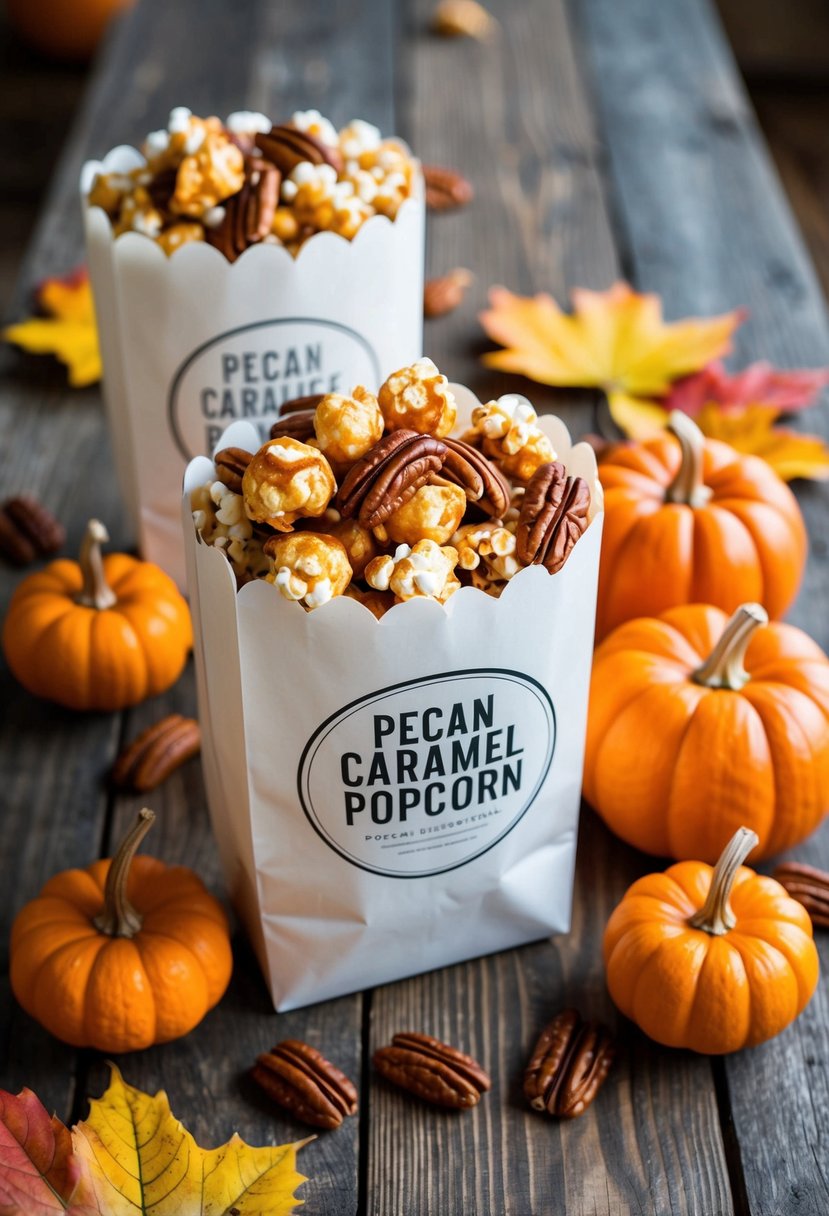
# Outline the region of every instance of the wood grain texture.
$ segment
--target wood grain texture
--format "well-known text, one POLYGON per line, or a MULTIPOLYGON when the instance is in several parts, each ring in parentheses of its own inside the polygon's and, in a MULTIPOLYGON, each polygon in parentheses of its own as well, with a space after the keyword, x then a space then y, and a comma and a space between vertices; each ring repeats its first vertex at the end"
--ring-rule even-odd
MULTIPOLYGON (((737 342, 737 364, 763 356, 788 367, 829 363, 829 330, 823 298, 747 102, 730 53, 707 3, 682 1, 659 6, 635 0, 621 8, 610 0, 586 0, 574 8, 583 22, 603 135, 608 149, 618 222, 625 235, 632 273, 640 286, 663 293, 671 316, 749 305, 751 315, 737 342)), ((765 1216, 816 1215, 829 1210, 829 1180, 826 1162, 826 1128, 829 1123, 829 998, 825 977, 799 1022, 770 1043, 727 1059, 723 1069, 739 1159, 751 1212, 765 1216)), ((811 533, 811 553, 803 587, 789 618, 827 647, 829 643, 829 560, 829 495, 825 484, 795 486, 811 533)), ((829 869, 829 824, 791 855, 829 869)), ((798 418, 796 425, 829 435, 829 412, 825 403, 798 418)), ((824 975, 829 964, 829 942, 825 933, 817 935, 824 975)))
MULTIPOLYGON (((372 1008, 371 1051, 403 1029, 434 1034, 474 1054, 493 1074, 493 1091, 469 1114, 454 1116, 429 1109, 377 1079, 370 1091, 369 1214, 434 1212, 543 1214, 558 1210, 579 1216, 626 1213, 731 1213, 732 1207, 711 1069, 708 1061, 655 1048, 629 1027, 620 1026, 620 1057, 595 1105, 579 1120, 560 1124, 528 1112, 521 1097, 521 1073, 538 1032, 556 1011, 572 1004, 617 1026, 604 986, 599 940, 606 918, 630 882, 652 866, 622 846, 585 810, 580 837, 573 929, 569 936, 428 974, 374 991, 372 1008)), ((427 324, 426 351, 448 375, 486 395, 523 390, 542 408, 556 407, 577 435, 591 427, 591 410, 577 397, 485 371, 473 315, 485 302, 487 285, 500 282, 522 293, 549 289, 562 301, 572 285, 607 286, 620 272, 603 181, 603 156, 581 82, 579 61, 562 4, 489 4, 502 26, 493 44, 440 41, 426 34, 431 5, 425 0, 414 7, 406 32, 407 66, 401 113, 403 132, 425 161, 450 164, 472 179, 477 195, 468 211, 434 217, 430 225, 429 275, 460 265, 475 271, 477 283, 457 312, 427 324)))

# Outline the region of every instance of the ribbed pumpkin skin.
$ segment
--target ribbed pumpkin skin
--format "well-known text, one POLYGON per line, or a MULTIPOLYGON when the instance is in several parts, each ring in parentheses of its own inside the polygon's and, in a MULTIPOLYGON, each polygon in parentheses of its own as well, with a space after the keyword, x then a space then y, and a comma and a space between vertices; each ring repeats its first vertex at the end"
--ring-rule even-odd
POLYGON ((97 609, 74 602, 83 585, 79 564, 62 558, 23 580, 12 598, 3 630, 3 648, 12 673, 31 692, 72 709, 112 711, 134 705, 169 688, 180 675, 193 641, 188 607, 172 580, 155 565, 116 552, 103 558, 104 575, 118 601, 113 608, 97 609))
POLYGON ((669 434, 636 444, 619 446, 600 462, 600 477, 605 495, 605 514, 600 565, 596 636, 599 641, 620 623, 641 616, 653 616, 684 603, 709 603, 730 613, 745 601, 761 602, 772 619, 781 618, 795 597, 805 564, 808 538, 795 496, 762 458, 742 455, 719 441, 705 440, 702 462, 702 482, 714 492, 706 504, 696 507, 665 502, 665 493, 680 469, 680 444, 669 434))
POLYGON ((12 927, 10 975, 13 992, 22 1007, 56 1037, 72 1045, 116 1053, 140 1049, 180 1037, 194 1028, 225 993, 232 967, 227 921, 222 907, 193 872, 181 866, 170 867, 147 855, 133 858, 127 886, 128 898, 143 918, 143 926, 133 938, 107 936, 94 927, 93 918, 102 912, 109 859, 98 861, 85 870, 75 869, 59 873, 46 883, 40 895, 21 910, 12 927))
POLYGON ((757 629, 749 642, 744 665, 751 678, 740 691, 705 688, 689 678, 713 650, 727 623, 726 614, 714 607, 692 605, 621 625, 597 648, 592 674, 584 772, 584 796, 618 836, 645 852, 682 859, 700 858, 713 863, 737 827, 744 824, 757 832, 760 842, 755 858, 770 856, 792 846, 814 830, 829 809, 829 659, 804 632, 776 622, 757 629))
POLYGON ((721 1054, 753 1046, 776 1035, 800 1014, 816 988, 819 966, 809 915, 775 880, 757 874, 743 866, 738 869, 730 901, 738 923, 721 937, 690 927, 687 920, 702 908, 711 885, 712 867, 695 861, 677 863, 662 874, 650 874, 633 884, 612 914, 605 931, 603 947, 609 993, 619 1009, 656 1042, 708 1054, 721 1054))

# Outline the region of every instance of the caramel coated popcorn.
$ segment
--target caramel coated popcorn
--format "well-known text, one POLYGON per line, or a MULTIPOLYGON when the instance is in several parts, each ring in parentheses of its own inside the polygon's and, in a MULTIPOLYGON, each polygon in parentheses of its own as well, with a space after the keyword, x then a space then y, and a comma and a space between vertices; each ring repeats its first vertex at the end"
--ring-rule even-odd
POLYGON ((445 376, 440 373, 431 359, 425 358, 390 375, 377 396, 387 430, 406 429, 440 438, 449 434, 454 426, 457 415, 456 403, 445 376))
POLYGON ((316 110, 296 111, 288 123, 274 124, 262 113, 237 110, 222 123, 217 117, 200 118, 182 106, 171 111, 167 127, 150 133, 141 147, 146 164, 128 173, 98 174, 87 197, 88 205, 101 207, 109 216, 117 236, 132 230, 151 237, 169 254, 190 240, 207 240, 232 260, 258 241, 282 245, 295 255, 305 241, 318 232, 329 231, 351 241, 375 214, 394 220, 403 202, 416 193, 420 167, 405 144, 396 139, 384 139, 376 127, 356 119, 339 131, 316 110), (182 219, 198 225, 202 236, 180 226, 182 219), (241 215, 256 217, 256 223, 239 224, 241 215))
POLYGON ((204 541, 225 551, 240 585, 254 577, 265 578, 286 598, 314 610, 340 594, 360 602, 379 619, 392 606, 418 597, 443 603, 463 585, 498 597, 513 577, 528 565, 543 565, 552 575, 559 570, 589 522, 590 488, 582 478, 571 476, 560 461, 540 459, 554 453, 529 401, 512 394, 476 408, 467 441, 439 434, 448 415, 455 421, 455 403, 443 377, 431 361, 424 359, 391 375, 375 395, 360 385, 348 395, 332 393, 307 403, 274 426, 274 436, 255 453, 229 447, 216 455, 216 478, 192 493, 193 520, 204 541), (414 422, 426 423, 435 430, 416 430, 414 422))
POLYGON ((289 437, 281 437, 264 444, 251 460, 242 479, 245 511, 249 517, 284 532, 299 518, 320 516, 326 510, 337 486, 329 462, 317 449, 289 437))

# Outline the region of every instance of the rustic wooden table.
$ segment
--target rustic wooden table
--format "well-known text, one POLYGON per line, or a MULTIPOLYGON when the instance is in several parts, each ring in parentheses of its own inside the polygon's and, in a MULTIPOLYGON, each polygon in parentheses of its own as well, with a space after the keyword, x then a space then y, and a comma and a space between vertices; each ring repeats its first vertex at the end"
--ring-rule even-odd
MULTIPOLYGON (((489 284, 553 292, 561 301, 574 284, 602 288, 620 276, 664 295, 669 317, 749 306, 752 316, 738 336, 738 361, 763 356, 788 366, 829 363, 829 328, 821 297, 708 0, 489 0, 502 29, 491 43, 439 40, 427 32, 432 0, 304 0, 303 4, 260 0, 143 0, 106 45, 59 165, 23 271, 13 314, 19 316, 33 282, 82 260, 77 182, 81 160, 158 127, 174 103, 221 114, 245 105, 281 116, 310 105, 342 122, 358 114, 405 136, 425 160, 460 167, 476 184, 473 208, 431 221, 429 273, 463 265, 476 272, 476 287, 456 314, 428 324, 426 348, 449 375, 489 395, 516 388, 562 413, 576 434, 591 428, 592 402, 486 373, 477 359, 485 343, 476 319, 489 284)), ((826 979, 798 1023, 764 1047, 715 1061, 657 1047, 616 1016, 605 991, 599 944, 605 919, 627 885, 654 863, 615 841, 586 809, 582 820, 573 925, 570 935, 286 1015, 274 1015, 249 947, 237 933, 235 978, 225 999, 187 1039, 119 1060, 128 1080, 147 1090, 166 1087, 174 1109, 204 1144, 220 1143, 235 1128, 252 1144, 295 1139, 303 1130, 272 1111, 245 1074, 256 1053, 291 1035, 319 1045, 361 1083, 361 1115, 302 1151, 307 1213, 429 1214, 672 1213, 824 1216, 829 1209, 829 1003, 826 979), (520 1071, 537 1030, 553 1012, 572 1003, 618 1027, 619 1060, 596 1104, 577 1122, 558 1124, 527 1113, 520 1098, 520 1071), (428 1031, 469 1049, 491 1069, 495 1091, 470 1115, 454 1118, 416 1104, 371 1076, 371 1051, 403 1027, 428 1031)), ((105 774, 121 742, 168 710, 195 711, 191 670, 166 697, 120 716, 71 715, 24 695, 2 670, 3 847, 0 862, 3 969, 11 917, 54 871, 104 855, 135 814, 138 801, 106 792, 105 774)), ((70 548, 91 514, 107 519, 116 543, 129 546, 97 391, 68 392, 58 371, 6 351, 0 453, 1 496, 32 489, 70 524, 70 548)), ((66 1119, 80 1118, 108 1080, 103 1058, 55 1042, 17 1008, 3 979, 1 1083, 13 1091, 26 1083, 66 1119)), ((222 890, 197 764, 169 779, 152 800, 159 817, 151 852, 194 867, 222 890)), ((813 539, 806 581, 791 619, 829 645, 826 488, 798 491, 813 539)), ((829 867, 829 829, 824 829, 796 855, 829 867)), ((6 603, 18 576, 4 569, 0 585, 6 603)), ((828 432, 827 417, 813 413, 807 425, 828 432)))

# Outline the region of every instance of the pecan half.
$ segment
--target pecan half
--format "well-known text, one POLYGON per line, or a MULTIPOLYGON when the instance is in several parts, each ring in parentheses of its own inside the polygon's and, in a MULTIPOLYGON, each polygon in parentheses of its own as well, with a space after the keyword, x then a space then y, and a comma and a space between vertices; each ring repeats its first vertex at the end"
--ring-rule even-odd
POLYGON ((145 729, 131 744, 125 747, 117 759, 112 771, 112 782, 117 788, 146 792, 158 786, 186 761, 199 753, 201 745, 200 729, 197 720, 177 714, 171 714, 145 729))
POLYGON ((806 864, 791 861, 780 864, 773 872, 772 876, 785 888, 789 895, 805 907, 814 925, 822 927, 829 927, 829 873, 806 864))
POLYGON ((375 1052, 373 1059, 374 1066, 383 1077, 406 1091, 434 1104, 453 1109, 466 1109, 478 1103, 482 1094, 491 1088, 490 1077, 472 1057, 433 1037, 415 1032, 402 1032, 394 1035, 390 1046, 384 1047, 375 1052))
POLYGON ((339 172, 342 166, 342 161, 338 150, 330 147, 308 132, 300 130, 289 124, 272 126, 270 133, 257 133, 256 143, 263 156, 274 165, 287 177, 300 162, 309 162, 314 165, 329 164, 339 172))
POLYGON ((344 518, 357 517, 360 523, 369 529, 380 525, 396 510, 412 497, 420 486, 441 469, 448 450, 444 442, 433 437, 405 429, 398 429, 386 435, 352 466, 342 483, 336 498, 336 506, 344 518))
POLYGON ((306 1043, 296 1040, 286 1040, 276 1045, 270 1052, 259 1055, 251 1076, 273 1100, 300 1120, 311 1125, 328 1129, 339 1127, 346 1116, 356 1113, 358 1106, 357 1092, 351 1081, 318 1051, 306 1043))
POLYGON ((63 544, 66 537, 65 529, 49 510, 31 495, 20 495, 7 500, 0 509, 0 555, 13 564, 21 566, 28 565, 39 557, 55 553, 63 544))
POLYGON ((615 1056, 615 1049, 610 1031, 601 1024, 583 1021, 577 1010, 569 1009, 558 1014, 542 1031, 524 1073, 523 1091, 532 1108, 560 1118, 573 1118, 581 1115, 593 1100, 606 1077, 615 1056))
POLYGON ((493 517, 501 516, 509 508, 511 492, 510 486, 502 472, 480 451, 464 441, 446 436, 441 442, 448 448, 440 476, 462 487, 469 500, 474 503, 487 515, 493 517))
POLYGON ((246 164, 246 179, 240 191, 224 203, 224 217, 216 227, 205 229, 208 242, 217 248, 232 262, 249 246, 260 241, 270 232, 271 224, 278 201, 281 176, 278 168, 261 158, 249 158, 246 164))
POLYGON ((315 436, 314 420, 315 414, 315 409, 303 409, 280 416, 270 429, 270 439, 287 436, 303 442, 315 436))
POLYGON ((424 287, 424 317, 432 318, 447 314, 459 306, 473 277, 467 269, 457 268, 443 276, 427 280, 424 287))
POLYGON ((466 36, 485 41, 497 27, 497 23, 490 13, 474 0, 440 0, 433 14, 432 27, 435 33, 445 37, 455 37, 466 36))
POLYGON ((249 451, 240 448, 230 447, 221 450, 214 455, 214 462, 217 478, 232 491, 238 494, 242 494, 242 478, 253 456, 249 451))
POLYGON ((540 466, 527 485, 520 510, 516 534, 516 552, 519 559, 526 564, 543 564, 550 573, 555 573, 563 566, 576 542, 586 529, 590 498, 589 486, 583 478, 570 476, 561 462, 549 462, 540 466))
POLYGON ((470 203, 475 194, 470 182, 457 171, 444 166, 424 165, 422 170, 424 179, 426 203, 429 209, 440 212, 452 210, 470 203))

